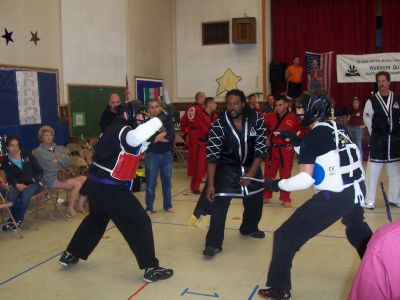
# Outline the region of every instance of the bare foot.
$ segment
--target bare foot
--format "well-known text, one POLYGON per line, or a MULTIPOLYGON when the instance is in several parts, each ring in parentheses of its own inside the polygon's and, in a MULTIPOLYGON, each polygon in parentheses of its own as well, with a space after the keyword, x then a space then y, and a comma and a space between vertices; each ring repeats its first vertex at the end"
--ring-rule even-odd
POLYGON ((282 202, 282 205, 286 208, 292 208, 292 204, 289 202, 282 202))
POLYGON ((78 214, 78 212, 74 209, 72 207, 68 207, 68 212, 67 217, 69 218, 73 218, 77 216, 78 214))
POLYGON ((75 209, 76 211, 81 213, 85 213, 84 205, 85 203, 86 197, 82 196, 80 196, 77 201, 75 207, 75 209))

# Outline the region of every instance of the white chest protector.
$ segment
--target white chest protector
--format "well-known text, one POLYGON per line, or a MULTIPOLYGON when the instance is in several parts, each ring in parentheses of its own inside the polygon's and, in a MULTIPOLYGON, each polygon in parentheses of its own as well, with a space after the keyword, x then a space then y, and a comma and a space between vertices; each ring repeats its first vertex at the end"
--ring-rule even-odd
POLYGON ((336 149, 317 157, 314 166, 313 177, 315 181, 314 186, 317 192, 324 190, 335 192, 340 192, 350 186, 354 185, 355 191, 355 203, 364 201, 364 197, 360 188, 359 183, 365 180, 365 173, 362 164, 360 152, 357 146, 345 135, 338 130, 335 122, 332 122, 333 126, 328 123, 319 123, 314 126, 325 126, 334 129, 336 149), (361 177, 349 183, 344 183, 342 175, 347 173, 350 178, 352 178, 354 173, 357 169, 361 170, 361 177), (349 159, 349 165, 341 165, 340 154, 341 151, 346 151, 349 159), (350 141, 352 143, 346 143, 342 149, 339 149, 339 141, 340 143, 339 135, 343 136, 345 139, 350 141), (357 160, 354 160, 351 154, 351 149, 354 149, 357 155, 357 160))

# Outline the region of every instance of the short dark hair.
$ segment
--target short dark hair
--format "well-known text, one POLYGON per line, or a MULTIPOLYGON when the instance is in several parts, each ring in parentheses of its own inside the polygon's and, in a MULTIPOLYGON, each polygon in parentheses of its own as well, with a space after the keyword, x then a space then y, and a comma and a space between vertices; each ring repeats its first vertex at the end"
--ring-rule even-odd
POLYGON ((238 89, 234 89, 232 90, 231 90, 227 92, 225 97, 225 101, 227 101, 228 97, 232 95, 239 96, 241 100, 242 103, 245 103, 246 101, 246 97, 243 91, 242 91, 238 89))
POLYGON ((280 100, 287 101, 288 100, 286 96, 281 94, 282 95, 280 95, 275 99, 275 103, 277 101, 282 101, 280 100))
POLYGON ((292 62, 295 58, 299 58, 300 60, 300 57, 296 55, 292 57, 292 62))
POLYGON ((386 78, 389 82, 391 81, 390 77, 390 73, 389 73, 385 71, 381 71, 377 73, 376 72, 375 78, 377 83, 378 79, 378 77, 382 75, 386 77, 386 78))
POLYGON ((16 140, 20 146, 20 139, 16 136, 10 136, 8 137, 7 138, 6 143, 6 147, 8 147, 10 145, 11 141, 16 140))
POLYGON ((204 104, 204 106, 207 106, 210 102, 214 101, 214 97, 206 97, 204 104))
POLYGON ((250 94, 247 96, 247 99, 250 99, 252 97, 256 97, 258 96, 254 93, 250 94))

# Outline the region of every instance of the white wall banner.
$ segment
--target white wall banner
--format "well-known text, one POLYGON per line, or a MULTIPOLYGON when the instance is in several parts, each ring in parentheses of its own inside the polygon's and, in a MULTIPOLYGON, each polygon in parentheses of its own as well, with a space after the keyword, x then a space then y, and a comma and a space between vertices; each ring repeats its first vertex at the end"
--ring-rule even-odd
POLYGON ((38 85, 37 72, 29 71, 16 71, 16 78, 18 98, 18 104, 20 124, 22 125, 33 124, 41 124, 41 114, 39 98, 39 90, 38 85))
POLYGON ((337 82, 340 83, 365 82, 375 82, 375 74, 380 71, 387 71, 391 76, 391 82, 400 81, 400 53, 381 53, 377 54, 355 55, 337 55, 337 82))

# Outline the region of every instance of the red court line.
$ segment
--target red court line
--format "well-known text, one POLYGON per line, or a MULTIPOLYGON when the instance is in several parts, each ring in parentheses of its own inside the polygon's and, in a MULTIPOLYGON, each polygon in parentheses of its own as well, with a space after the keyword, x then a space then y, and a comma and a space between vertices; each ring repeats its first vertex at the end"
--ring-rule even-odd
POLYGON ((147 283, 145 283, 136 291, 126 300, 131 300, 135 296, 150 283, 145 282, 147 283))

